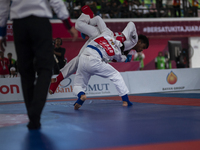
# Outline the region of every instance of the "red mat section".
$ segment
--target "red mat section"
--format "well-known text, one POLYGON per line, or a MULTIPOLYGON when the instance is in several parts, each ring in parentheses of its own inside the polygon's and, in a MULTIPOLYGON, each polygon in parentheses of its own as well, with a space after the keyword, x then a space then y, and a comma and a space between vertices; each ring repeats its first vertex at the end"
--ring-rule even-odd
MULTIPOLYGON (((196 106, 200 106, 200 99, 185 98, 171 97, 162 97, 146 96, 129 96, 129 98, 131 102, 148 103, 160 104, 173 105, 179 105, 196 106)), ((117 96, 113 96, 115 97, 103 97, 103 99, 116 100, 121 100, 121 97, 117 96)), ((101 99, 99 98, 87 98, 90 99, 101 99)))
MULTIPOLYGON (((148 103, 159 104, 174 105, 178 105, 195 106, 200 106, 200 99, 186 98, 170 97, 162 97, 146 96, 129 96, 129 98, 131 102, 148 103)), ((114 97, 99 97, 91 98, 87 98, 87 100, 93 99, 99 99, 116 100, 121 100, 121 97, 117 96, 112 96, 114 97)), ((74 101, 77 99, 63 99, 59 100, 48 100, 48 102, 59 101, 70 101, 74 100, 74 101)), ((15 104, 22 103, 24 102, 6 102, 4 103, 0 103, 0 105, 11 104, 15 104)))
POLYGON ((169 97, 161 97, 145 96, 129 96, 130 100, 130 101, 134 102, 147 103, 162 104, 173 105, 181 105, 196 106, 200 106, 200 99, 185 98, 169 97))
POLYGON ((91 150, 199 150, 200 146, 200 140, 196 140, 198 141, 191 141, 177 142, 169 143, 153 144, 137 146, 133 146, 119 147, 108 148, 94 149, 88 149, 91 150))

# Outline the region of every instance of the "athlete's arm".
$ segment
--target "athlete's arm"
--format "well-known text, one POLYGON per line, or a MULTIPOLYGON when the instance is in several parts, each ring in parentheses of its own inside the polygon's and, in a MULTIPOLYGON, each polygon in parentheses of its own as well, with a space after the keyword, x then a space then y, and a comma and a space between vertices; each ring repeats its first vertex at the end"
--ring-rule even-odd
POLYGON ((83 33, 89 36, 90 37, 97 37, 100 33, 97 27, 90 25, 89 24, 90 20, 90 16, 83 13, 82 13, 78 19, 77 20, 75 24, 75 28, 82 33, 83 33))
POLYGON ((100 16, 97 16, 89 20, 89 24, 93 26, 96 26, 100 32, 101 35, 103 32, 108 32, 113 33, 106 25, 104 21, 100 16))
POLYGON ((124 51, 132 49, 137 43, 138 41, 138 37, 135 25, 133 22, 129 22, 126 27, 122 32, 125 37, 126 37, 126 41, 124 41, 125 48, 124 51))

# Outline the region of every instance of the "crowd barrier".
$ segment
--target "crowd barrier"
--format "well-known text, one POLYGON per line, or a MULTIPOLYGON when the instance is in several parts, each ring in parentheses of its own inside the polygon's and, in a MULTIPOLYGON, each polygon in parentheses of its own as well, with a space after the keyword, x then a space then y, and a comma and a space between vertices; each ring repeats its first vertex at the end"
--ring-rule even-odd
MULTIPOLYGON (((185 69, 172 69, 160 70, 140 71, 136 71, 120 72, 126 84, 129 89, 129 94, 151 93, 158 92, 181 91, 192 90, 196 90, 200 89, 200 80, 199 76, 200 72, 200 68, 189 68, 185 69)), ((19 101, 23 101, 22 90, 20 80, 20 78, 0 78, 0 102, 19 101)), ((105 79, 97 76, 92 76, 87 87, 86 93, 88 97, 114 96, 117 96, 118 94, 114 85, 109 79, 105 79)), ((53 99, 58 99, 77 98, 73 93, 73 88, 74 74, 61 82, 54 95, 48 94, 48 100, 53 99)))

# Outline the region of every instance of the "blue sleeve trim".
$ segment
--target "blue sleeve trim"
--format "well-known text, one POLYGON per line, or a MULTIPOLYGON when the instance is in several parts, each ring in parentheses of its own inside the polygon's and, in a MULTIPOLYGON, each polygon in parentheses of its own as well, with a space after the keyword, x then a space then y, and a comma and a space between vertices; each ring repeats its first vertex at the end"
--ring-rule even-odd
POLYGON ((7 26, 3 27, 0 27, 0 36, 4 37, 5 35, 6 37, 7 26))

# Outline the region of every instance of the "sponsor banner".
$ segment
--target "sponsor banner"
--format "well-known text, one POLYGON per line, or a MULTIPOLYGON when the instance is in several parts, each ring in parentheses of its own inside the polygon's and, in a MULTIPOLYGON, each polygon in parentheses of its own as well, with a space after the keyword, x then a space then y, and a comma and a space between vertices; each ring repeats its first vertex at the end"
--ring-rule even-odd
POLYGON ((200 89, 200 79, 199 77, 200 69, 195 69, 168 69, 164 70, 148 71, 142 71, 128 72, 129 81, 130 85, 130 90, 132 94, 141 93, 163 92, 173 91, 177 91, 192 90, 200 89))
POLYGON ((6 37, 7 41, 14 41, 13 32, 13 24, 7 24, 7 36, 6 37))
POLYGON ((3 101, 19 101, 23 100, 22 90, 21 85, 20 78, 18 77, 16 78, 0 78, 0 102, 3 101))
MULTIPOLYGON (((64 98, 75 98, 75 95, 73 93, 73 87, 74 75, 69 76, 71 77, 65 79, 61 82, 60 83, 54 94, 51 95, 48 93, 47 99, 51 99, 64 98)), ((52 77, 54 78, 57 76, 55 75, 52 77)))
MULTIPOLYGON (((72 38, 69 32, 67 31, 62 23, 53 23, 51 24, 52 26, 52 32, 53 38, 58 38, 56 37, 65 38, 72 38)), ((8 23, 7 26, 7 33, 6 37, 7 41, 14 41, 13 30, 13 25, 12 23, 8 23)), ((81 37, 81 35, 79 32, 79 37, 81 37)))
MULTIPOLYGON (((199 36, 200 32, 200 22, 199 20, 193 21, 189 20, 176 20, 178 21, 170 20, 156 21, 152 20, 151 22, 147 21, 138 20, 130 19, 122 21, 122 19, 118 19, 114 20, 112 18, 111 23, 109 20, 105 20, 107 26, 114 32, 120 32, 124 30, 129 21, 133 21, 135 23, 138 35, 139 34, 143 34, 149 37, 164 37, 168 36, 175 37, 179 37, 186 36, 184 37, 193 36, 199 36)), ((58 38, 56 37, 65 38, 71 38, 71 36, 69 32, 68 33, 64 26, 61 22, 52 22, 52 30, 53 38, 58 38)), ((12 23, 8 23, 7 28, 7 40, 9 41, 13 41, 13 30, 12 23)), ((81 39, 81 36, 79 32, 79 36, 81 39)))
MULTIPOLYGON (((148 93, 159 92, 180 91, 191 90, 195 90, 200 89, 200 80, 199 76, 200 72, 200 68, 190 68, 188 69, 172 69, 160 70, 144 71, 140 71, 122 72, 121 74, 129 90, 129 94, 148 93)), ((119 95, 113 83, 109 79, 105 79, 97 76, 92 76, 88 84, 86 91, 87 96, 90 97, 110 96, 119 95)), ((19 101, 23 100, 20 78, 0 78, 0 102, 11 101, 19 101)), ((47 99, 76 98, 76 97, 73 93, 73 88, 74 74, 61 82, 54 95, 50 95, 49 93, 47 99)))
POLYGON ((197 25, 187 25, 189 26, 185 25, 179 26, 175 25, 171 26, 167 25, 169 26, 164 25, 166 26, 161 26, 162 25, 158 26, 149 26, 143 27, 143 32, 146 33, 169 33, 174 32, 172 33, 180 32, 178 33, 191 32, 200 32, 200 24, 199 26, 197 25))
MULTIPOLYGON (((88 85, 85 92, 88 98, 89 97, 94 97, 105 96, 118 95, 118 93, 113 83, 108 79, 103 78, 98 76, 92 76, 90 80, 89 81, 88 85)), ((48 99, 65 98, 77 98, 77 97, 73 92, 73 86, 74 76, 76 75, 71 75, 70 77, 63 80, 59 85, 57 89, 53 95, 48 94, 48 99)), ((127 74, 123 72, 121 74, 126 84, 129 89, 129 84, 127 84, 128 82, 127 74)), ((55 75, 54 77, 56 77, 55 75)))
MULTIPOLYGON (((175 21, 153 22, 134 22, 134 20, 132 21, 135 23, 138 35, 139 34, 143 34, 149 37, 167 37, 165 36, 174 37, 179 37, 198 36, 200 33, 200 21, 175 21)), ((123 30, 126 26, 128 22, 126 23, 121 22, 118 22, 114 23, 106 23, 109 28, 113 31, 115 32, 119 31, 123 31, 123 30)))

